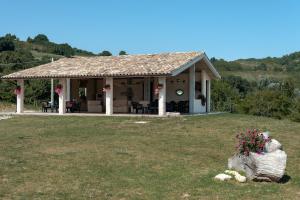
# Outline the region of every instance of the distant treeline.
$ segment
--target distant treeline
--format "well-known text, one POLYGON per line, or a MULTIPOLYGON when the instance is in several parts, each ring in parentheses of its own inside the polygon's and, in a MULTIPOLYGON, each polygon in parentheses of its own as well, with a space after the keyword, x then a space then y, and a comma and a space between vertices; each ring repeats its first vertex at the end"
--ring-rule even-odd
MULTIPOLYGON (((97 54, 77 48, 71 47, 68 43, 58 44, 50 41, 47 36, 43 34, 39 34, 32 38, 28 37, 26 41, 22 41, 15 35, 11 34, 7 34, 0 38, 0 76, 24 69, 51 62, 52 58, 56 60, 62 57, 81 56, 110 56, 113 54, 109 51, 105 50, 97 54)), ((49 81, 43 80, 33 80, 25 82, 26 86, 26 103, 31 103, 29 104, 37 103, 42 100, 48 99, 50 92, 50 88, 49 81)), ((0 101, 15 102, 15 97, 12 91, 13 91, 17 84, 13 81, 6 81, 0 80, 0 101)), ((118 55, 126 55, 127 53, 122 50, 118 55)))
POLYGON ((260 59, 251 58, 249 59, 241 59, 233 61, 227 61, 223 59, 217 59, 213 57, 211 60, 215 67, 220 70, 227 71, 259 71, 257 70, 264 71, 284 71, 291 72, 296 71, 300 72, 300 52, 296 52, 280 57, 268 57, 260 59))

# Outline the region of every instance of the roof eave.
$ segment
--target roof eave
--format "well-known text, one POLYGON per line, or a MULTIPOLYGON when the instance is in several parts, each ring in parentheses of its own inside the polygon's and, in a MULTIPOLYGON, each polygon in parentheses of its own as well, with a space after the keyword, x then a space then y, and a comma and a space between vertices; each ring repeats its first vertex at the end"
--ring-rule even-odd
POLYGON ((180 67, 172 71, 171 74, 172 76, 176 76, 192 66, 203 59, 205 59, 204 60, 208 67, 211 71, 214 76, 215 79, 221 79, 221 77, 220 75, 213 65, 210 61, 206 54, 203 52, 202 54, 196 57, 192 60, 190 62, 186 63, 180 67))
POLYGON ((156 77, 169 76, 173 75, 170 73, 151 73, 147 74, 118 74, 104 75, 76 75, 58 76, 5 76, 1 77, 1 79, 6 80, 11 80, 28 79, 51 79, 70 78, 92 78, 98 78, 113 77, 117 78, 128 77, 156 77))

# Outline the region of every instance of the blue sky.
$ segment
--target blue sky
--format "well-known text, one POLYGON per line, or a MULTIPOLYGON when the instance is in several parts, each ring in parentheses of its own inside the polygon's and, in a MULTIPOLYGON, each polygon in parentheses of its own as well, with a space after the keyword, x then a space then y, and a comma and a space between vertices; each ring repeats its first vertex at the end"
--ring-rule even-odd
POLYGON ((49 1, 31 0, 24 1, 20 0, 1 0, 0 25, 0 36, 9 33, 14 33, 21 39, 25 39, 29 36, 34 36, 39 33, 45 33, 50 40, 59 43, 68 43, 73 46, 98 53, 103 50, 108 50, 115 54, 124 49, 131 54, 135 54, 183 51, 196 51, 203 50, 211 57, 224 58, 230 60, 240 58, 278 56, 300 50, 300 1, 296 0, 211 0, 207 1, 195 0, 100 0, 71 0, 53 0, 49 1))

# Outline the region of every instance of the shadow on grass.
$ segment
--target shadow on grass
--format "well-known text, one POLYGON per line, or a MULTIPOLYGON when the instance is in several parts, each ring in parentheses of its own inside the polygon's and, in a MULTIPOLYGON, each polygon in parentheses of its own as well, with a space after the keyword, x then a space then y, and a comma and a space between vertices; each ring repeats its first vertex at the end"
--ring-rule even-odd
POLYGON ((280 180, 278 183, 283 184, 284 184, 290 181, 291 179, 291 177, 290 176, 285 174, 280 180))

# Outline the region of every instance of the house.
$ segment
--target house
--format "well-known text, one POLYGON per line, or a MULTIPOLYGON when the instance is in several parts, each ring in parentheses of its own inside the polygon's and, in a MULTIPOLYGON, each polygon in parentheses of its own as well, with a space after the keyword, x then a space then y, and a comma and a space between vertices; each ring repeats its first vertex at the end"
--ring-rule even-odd
POLYGON ((39 79, 54 79, 60 81, 55 90, 59 93, 58 114, 65 114, 66 110, 67 102, 80 102, 80 108, 81 112, 105 113, 110 116, 114 113, 142 113, 140 112, 153 113, 162 116, 169 112, 192 113, 203 113, 210 112, 211 80, 216 79, 220 79, 220 75, 214 67, 204 52, 187 52, 185 53, 170 53, 139 55, 81 57, 63 58, 53 62, 24 70, 13 73, 2 77, 2 79, 16 80, 19 86, 20 91, 17 95, 17 113, 23 113, 24 91, 24 80, 39 79))

